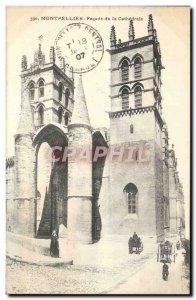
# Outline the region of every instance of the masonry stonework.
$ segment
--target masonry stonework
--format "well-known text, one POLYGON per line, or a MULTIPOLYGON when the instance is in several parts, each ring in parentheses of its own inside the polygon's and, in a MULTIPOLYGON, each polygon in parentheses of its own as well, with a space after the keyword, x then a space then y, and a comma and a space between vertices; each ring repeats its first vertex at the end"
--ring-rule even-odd
POLYGON ((92 129, 81 76, 75 93, 75 82, 73 74, 69 77, 65 70, 65 62, 61 60, 61 65, 57 66, 55 58, 55 50, 51 46, 48 63, 40 45, 34 56, 34 62, 28 67, 26 55, 22 59, 21 88, 21 113, 19 125, 15 137, 15 157, 7 159, 6 163, 7 187, 7 230, 23 235, 39 238, 49 238, 53 230, 58 231, 61 224, 67 227, 69 240, 76 242, 87 244, 98 241, 108 235, 121 235, 130 236, 135 231, 141 236, 153 237, 157 240, 163 240, 166 233, 177 234, 184 231, 184 199, 182 186, 179 179, 174 147, 170 150, 168 130, 162 114, 161 77, 163 66, 160 45, 153 22, 150 14, 146 36, 135 38, 134 25, 130 20, 128 35, 128 41, 123 42, 116 37, 115 26, 111 29, 109 54, 111 61, 110 101, 111 105, 108 114, 110 125, 109 129, 101 127, 92 129), (97 147, 104 147, 108 155, 93 162, 93 155, 97 147), (63 162, 64 150, 67 146, 78 154, 82 149, 79 160, 71 154, 63 162), (49 149, 53 155, 49 160, 47 153, 49 149))

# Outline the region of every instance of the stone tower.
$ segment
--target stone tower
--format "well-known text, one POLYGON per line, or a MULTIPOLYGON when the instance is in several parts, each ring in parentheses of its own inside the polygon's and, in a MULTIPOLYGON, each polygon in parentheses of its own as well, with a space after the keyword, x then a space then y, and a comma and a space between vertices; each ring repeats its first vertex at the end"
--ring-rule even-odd
POLYGON ((70 120, 74 102, 73 97, 74 86, 73 85, 73 79, 68 76, 65 72, 65 66, 62 59, 60 67, 57 66, 56 63, 54 47, 51 47, 49 56, 50 62, 46 62, 45 55, 41 49, 41 45, 40 43, 38 49, 34 55, 34 60, 30 67, 27 66, 27 60, 23 61, 22 66, 22 71, 21 78, 24 79, 22 89, 27 88, 29 92, 29 98, 33 114, 34 122, 36 129, 38 129, 44 125, 49 123, 54 122, 67 126, 70 120))
POLYGON ((141 235, 161 237, 164 231, 163 176, 162 151, 162 129, 163 123, 161 115, 161 71, 163 68, 161 60, 161 53, 156 31, 154 27, 152 15, 149 15, 147 35, 140 38, 135 38, 134 24, 131 20, 128 31, 128 40, 125 42, 117 41, 116 34, 114 26, 112 26, 110 38, 111 74, 111 111, 109 112, 110 122, 110 149, 112 146, 115 157, 110 164, 110 211, 112 217, 110 231, 111 233, 129 234, 135 230, 141 235), (127 154, 121 157, 121 149, 127 149, 127 154))
MULTIPOLYGON (((13 231, 18 234, 28 235, 26 236, 34 237, 35 233, 35 229, 36 199, 36 178, 35 180, 36 172, 36 167, 35 152, 32 144, 35 127, 33 122, 33 118, 28 95, 28 90, 22 87, 21 104, 21 114, 19 124, 15 138, 15 191, 14 206, 13 231)), ((26 59, 27 58, 23 57, 23 65, 26 59)), ((22 79, 22 85, 25 83, 22 79)))
POLYGON ((84 93, 81 74, 80 74, 75 100, 71 123, 68 127, 68 131, 69 137, 68 141, 70 149, 79 153, 78 160, 72 157, 68 158, 68 228, 71 240, 87 244, 92 243, 92 162, 91 158, 92 148, 92 129, 89 118, 87 106, 84 93))
POLYGON ((57 227, 62 222, 66 225, 67 213, 67 163, 52 165, 50 158, 46 151, 55 146, 61 146, 65 147, 67 144, 67 127, 70 121, 72 113, 74 101, 74 85, 73 78, 68 76, 65 71, 65 63, 63 59, 58 67, 56 64, 54 47, 50 47, 49 59, 49 63, 46 60, 40 44, 38 49, 34 54, 34 62, 28 66, 25 54, 22 58, 21 87, 21 114, 19 126, 15 138, 15 182, 14 219, 13 230, 17 233, 32 236, 46 237, 50 236, 51 230, 57 227), (58 193, 54 192, 57 188, 58 193))

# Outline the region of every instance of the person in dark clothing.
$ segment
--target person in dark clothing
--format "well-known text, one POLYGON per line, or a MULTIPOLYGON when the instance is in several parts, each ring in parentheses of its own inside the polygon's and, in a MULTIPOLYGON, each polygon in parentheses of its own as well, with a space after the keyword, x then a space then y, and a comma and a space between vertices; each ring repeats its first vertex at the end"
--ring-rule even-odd
POLYGON ((164 262, 162 269, 162 273, 164 281, 165 279, 166 281, 169 274, 169 269, 168 265, 164 262))
POLYGON ((55 230, 53 230, 51 237, 50 249, 50 253, 51 257, 59 257, 59 245, 58 238, 57 234, 55 230))
POLYGON ((134 232, 133 237, 134 242, 137 242, 138 238, 138 234, 137 236, 136 232, 134 232))
POLYGON ((180 243, 179 240, 176 244, 176 247, 178 251, 180 248, 180 243))

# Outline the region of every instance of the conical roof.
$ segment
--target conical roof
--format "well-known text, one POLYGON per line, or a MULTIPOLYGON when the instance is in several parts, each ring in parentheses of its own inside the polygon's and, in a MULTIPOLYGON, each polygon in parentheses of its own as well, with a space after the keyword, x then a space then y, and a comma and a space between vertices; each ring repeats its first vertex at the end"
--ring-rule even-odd
POLYGON ((35 131, 35 127, 34 125, 32 112, 29 97, 29 92, 27 88, 23 90, 21 97, 21 113, 18 127, 17 132, 17 134, 33 134, 35 131))
POLYGON ((82 75, 80 75, 79 78, 78 85, 76 89, 74 106, 73 111, 71 122, 72 126, 74 124, 80 124, 84 125, 91 126, 86 102, 83 86, 82 79, 82 75))

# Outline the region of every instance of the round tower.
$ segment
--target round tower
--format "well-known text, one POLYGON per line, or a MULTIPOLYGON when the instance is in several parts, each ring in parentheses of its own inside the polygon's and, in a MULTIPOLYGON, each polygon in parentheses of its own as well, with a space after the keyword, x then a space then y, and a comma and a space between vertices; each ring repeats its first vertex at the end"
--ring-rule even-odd
POLYGON ((92 162, 91 158, 92 148, 92 129, 89 118, 87 106, 84 93, 81 74, 80 76, 78 84, 71 123, 68 127, 69 137, 69 151, 75 153, 76 151, 76 156, 68 156, 68 227, 70 240, 86 244, 92 243, 92 171, 92 162))
POLYGON ((22 83, 21 108, 21 114, 19 124, 15 138, 15 187, 14 210, 14 224, 13 229, 15 233, 24 235, 34 237, 35 233, 35 229, 36 223, 35 224, 36 205, 35 201, 36 195, 36 182, 35 178, 36 174, 36 164, 34 148, 32 144, 33 136, 35 129, 29 99, 28 89, 23 87, 22 83))

